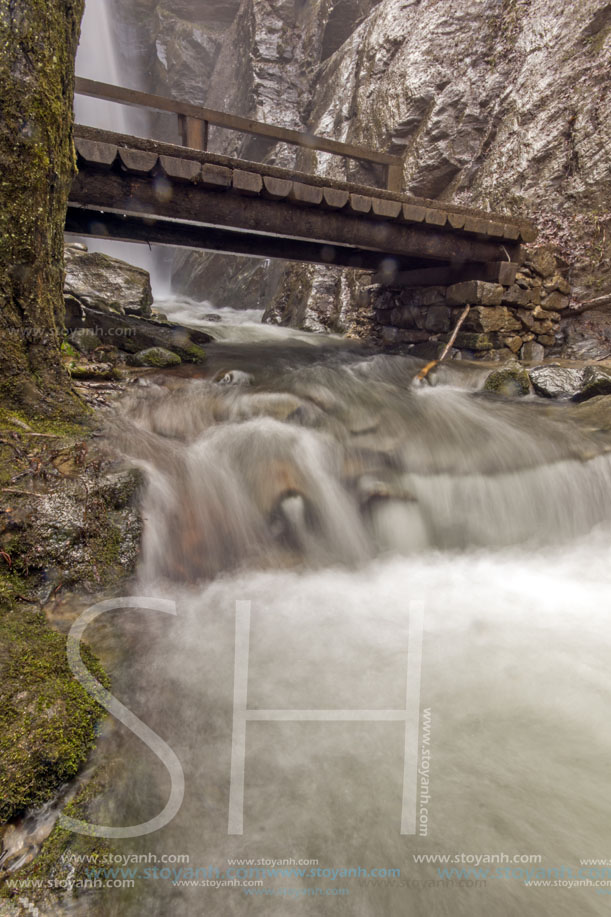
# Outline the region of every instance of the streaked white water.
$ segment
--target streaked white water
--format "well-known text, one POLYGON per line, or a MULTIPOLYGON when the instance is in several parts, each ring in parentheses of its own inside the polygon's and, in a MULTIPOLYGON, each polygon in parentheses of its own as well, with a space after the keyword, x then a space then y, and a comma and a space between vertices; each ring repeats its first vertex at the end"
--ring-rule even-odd
MULTIPOLYGON (((178 604, 176 619, 130 610, 117 623, 129 663, 113 675, 113 691, 176 751, 185 772, 186 796, 176 819, 154 835, 112 843, 115 855, 168 858, 172 869, 200 870, 198 886, 190 873, 139 871, 135 889, 103 888, 64 902, 63 912, 79 917, 247 917, 284 917, 298 911, 306 917, 505 917, 513 914, 600 917, 608 912, 608 885, 585 884, 579 860, 607 856, 611 623, 611 446, 608 398, 578 406, 526 399, 513 403, 478 394, 485 366, 450 364, 437 374, 437 388, 414 388, 417 361, 325 346, 211 344, 206 377, 161 376, 132 391, 114 428, 114 441, 146 474, 144 547, 137 594, 170 598, 178 604), (291 711, 290 718, 247 722, 244 760, 243 834, 228 833, 237 673, 246 674, 248 710, 291 711), (263 886, 213 887, 235 859, 317 860, 322 875, 263 875, 263 886), (490 874, 442 879, 435 864, 415 861, 422 854, 458 857, 447 868, 478 866, 490 874), (414 608, 423 607, 421 678, 405 692, 414 664, 414 608), (401 833, 403 799, 416 800, 418 820, 426 807, 426 833, 401 833), (236 607, 249 602, 248 658, 236 648, 236 607), (394 719, 376 720, 376 711, 416 710, 418 738, 394 719), (430 775, 427 800, 405 763, 414 748, 420 769, 430 775), (333 711, 374 711, 367 720, 329 720, 333 711), (370 882, 361 871, 399 869, 401 874, 370 882), (238 384, 216 383, 218 365, 238 384), (557 882, 546 887, 527 885, 528 876, 557 882), (510 862, 514 856, 540 858, 536 863, 510 862)), ((169 797, 165 768, 130 734, 117 727, 110 748, 119 748, 123 768, 90 815, 100 823, 130 825, 157 815, 169 797)))
MULTIPOLYGON (((228 370, 253 376, 249 385, 219 385, 207 379, 161 381, 131 398, 116 436, 149 478, 141 593, 166 595, 179 603, 177 621, 146 624, 133 612, 132 664, 119 687, 133 708, 177 751, 185 771, 187 791, 180 815, 156 836, 116 843, 121 853, 189 854, 191 867, 227 869, 229 858, 318 859, 320 868, 401 869, 401 878, 370 884, 358 877, 265 876, 263 889, 179 885, 166 878, 140 878, 137 900, 115 889, 86 900, 105 915, 287 915, 298 909, 304 915, 495 917, 515 914, 593 917, 607 913, 608 901, 597 887, 528 887, 521 873, 489 877, 484 885, 443 883, 432 864, 415 863, 417 854, 540 855, 539 869, 578 870, 580 858, 606 856, 609 829, 605 803, 611 735, 608 728, 611 558, 611 467, 605 407, 554 406, 540 401, 503 402, 474 393, 484 369, 466 366, 446 368, 436 389, 420 391, 410 386, 417 364, 406 358, 279 349, 254 359, 234 348, 228 370), (254 710, 404 709, 411 601, 424 604, 420 724, 430 715, 430 795, 427 836, 400 834, 406 731, 398 722, 258 721, 246 726, 244 834, 228 835, 233 710, 236 606, 239 601, 251 602, 247 705, 254 710)), ((158 812, 168 796, 167 777, 133 739, 124 738, 131 773, 106 801, 105 818, 128 824, 158 812)))
POLYGON ((228 308, 215 308, 212 302, 195 300, 188 297, 176 295, 156 301, 155 306, 172 321, 204 330, 216 340, 237 343, 255 343, 259 342, 280 343, 289 339, 315 347, 335 341, 338 345, 342 343, 341 337, 314 335, 310 333, 274 325, 262 324, 264 310, 228 308))

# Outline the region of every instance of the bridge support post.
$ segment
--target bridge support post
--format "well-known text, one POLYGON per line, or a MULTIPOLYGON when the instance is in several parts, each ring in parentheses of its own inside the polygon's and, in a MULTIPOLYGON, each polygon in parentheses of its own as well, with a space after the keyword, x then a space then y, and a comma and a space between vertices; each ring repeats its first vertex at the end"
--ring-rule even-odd
POLYGON ((193 149, 206 151, 208 146, 208 122, 195 118, 183 115, 178 115, 180 133, 183 146, 193 149))
POLYGON ((402 190, 403 172, 403 168, 402 164, 396 164, 392 163, 387 166, 387 190, 401 193, 402 190))

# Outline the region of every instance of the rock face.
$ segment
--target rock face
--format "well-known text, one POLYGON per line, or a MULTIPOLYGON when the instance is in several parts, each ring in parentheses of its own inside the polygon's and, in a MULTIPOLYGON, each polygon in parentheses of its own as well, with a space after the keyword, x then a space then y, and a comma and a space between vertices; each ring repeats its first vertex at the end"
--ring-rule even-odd
POLYGON ((103 311, 129 315, 150 316, 153 299, 149 275, 147 271, 101 253, 87 252, 82 245, 65 245, 65 275, 64 295, 71 297, 83 306, 103 311))
MULTIPOLYGON (((410 193, 534 217, 541 229, 541 242, 554 244, 568 263, 577 302, 604 292, 611 282, 609 239, 611 119, 610 83, 611 11, 607 0, 585 0, 577 5, 554 0, 449 0, 310 0, 246 0, 219 5, 186 0, 175 4, 138 0, 138 16, 146 9, 150 14, 140 31, 157 61, 152 76, 157 90, 274 123, 404 155, 404 189, 410 193)), ((298 266, 280 273, 267 313, 268 321, 312 327, 356 329, 354 309, 346 308, 347 284, 323 269, 298 266)), ((323 154, 306 153, 235 134, 212 131, 211 143, 217 150, 374 183, 383 177, 374 169, 323 154)), ((190 278, 214 264, 214 280, 200 295, 215 300, 226 296, 220 257, 189 254, 177 262, 174 279, 178 288, 193 294, 190 278)), ((555 290, 554 312, 567 309, 569 288, 555 290)), ((536 270, 551 282, 543 256, 536 270)), ((244 289, 259 281, 252 279, 244 273, 244 289)))

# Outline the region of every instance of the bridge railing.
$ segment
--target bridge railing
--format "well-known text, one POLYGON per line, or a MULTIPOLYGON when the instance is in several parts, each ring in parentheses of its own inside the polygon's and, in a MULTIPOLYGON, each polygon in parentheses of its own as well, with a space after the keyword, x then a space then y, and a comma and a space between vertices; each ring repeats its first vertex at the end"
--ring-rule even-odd
POLYGON ((309 133, 304 133, 180 101, 83 78, 77 76, 75 88, 77 94, 131 106, 141 107, 176 114, 183 145, 193 149, 207 151, 209 125, 262 137, 308 149, 337 155, 359 161, 384 165, 386 169, 386 186, 388 190, 400 192, 402 188, 402 161, 400 157, 370 150, 354 145, 333 140, 309 133))

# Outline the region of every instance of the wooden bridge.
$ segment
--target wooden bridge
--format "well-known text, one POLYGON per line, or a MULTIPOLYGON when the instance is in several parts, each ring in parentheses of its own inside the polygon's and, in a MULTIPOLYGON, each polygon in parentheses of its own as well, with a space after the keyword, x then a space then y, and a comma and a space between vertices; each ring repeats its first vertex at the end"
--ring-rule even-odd
POLYGON ((278 258, 376 271, 382 282, 445 283, 467 278, 498 280, 521 261, 521 243, 535 239, 534 225, 522 219, 474 210, 449 203, 409 197, 401 192, 402 161, 397 157, 152 95, 77 78, 76 93, 175 114, 184 145, 164 143, 77 125, 74 132, 79 168, 70 195, 65 231, 77 234, 270 258, 278 258), (386 172, 386 187, 381 189, 218 155, 207 151, 209 125, 381 166, 386 172))

